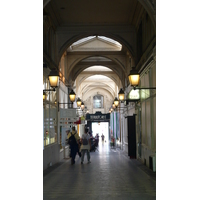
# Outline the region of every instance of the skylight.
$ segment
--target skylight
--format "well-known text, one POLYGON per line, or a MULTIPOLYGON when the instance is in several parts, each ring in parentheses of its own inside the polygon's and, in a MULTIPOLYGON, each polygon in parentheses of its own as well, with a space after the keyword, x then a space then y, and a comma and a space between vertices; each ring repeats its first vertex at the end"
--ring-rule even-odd
POLYGON ((83 43, 87 41, 96 37, 97 36, 88 36, 90 37, 86 37, 79 40, 75 42, 70 46, 72 46, 83 43))
POLYGON ((102 36, 97 36, 102 39, 110 42, 118 45, 122 47, 122 45, 118 42, 110 38, 102 36))
POLYGON ((97 79, 99 81, 113 81, 111 79, 106 76, 102 75, 94 75, 89 77, 84 81, 95 81, 96 83, 97 79))
POLYGON ((69 51, 121 51, 122 47, 122 45, 118 42, 110 38, 103 36, 90 36, 81 39, 73 43, 70 47, 69 51))
POLYGON ((106 67, 102 66, 91 66, 93 67, 89 67, 83 71, 112 71, 112 70, 106 67))

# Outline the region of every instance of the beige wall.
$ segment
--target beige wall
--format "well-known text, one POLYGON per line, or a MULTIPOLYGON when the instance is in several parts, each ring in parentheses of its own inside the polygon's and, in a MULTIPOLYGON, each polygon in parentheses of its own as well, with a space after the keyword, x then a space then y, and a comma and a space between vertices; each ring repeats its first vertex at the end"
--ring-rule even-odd
MULTIPOLYGON (((149 168, 149 156, 156 156, 156 94, 155 90, 150 90, 151 96, 147 98, 148 95, 144 95, 142 100, 141 103, 141 127, 142 141, 141 158, 143 162, 146 162, 146 164, 149 168)), ((155 87, 156 81, 156 63, 152 62, 149 68, 148 66, 146 70, 143 74, 142 79, 142 86, 145 87, 155 87), (150 84, 149 80, 153 80, 150 84)))

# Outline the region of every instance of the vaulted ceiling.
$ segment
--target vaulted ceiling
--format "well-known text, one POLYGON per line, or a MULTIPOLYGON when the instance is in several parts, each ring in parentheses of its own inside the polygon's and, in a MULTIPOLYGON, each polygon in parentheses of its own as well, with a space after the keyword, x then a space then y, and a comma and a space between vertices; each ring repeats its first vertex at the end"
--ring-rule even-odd
POLYGON ((44 0, 44 13, 54 15, 54 23, 56 27, 65 26, 82 26, 80 25, 89 26, 105 25, 109 26, 118 25, 116 26, 123 25, 131 25, 135 26, 137 24, 143 9, 147 11, 155 25, 155 6, 156 1, 154 0, 94 0, 86 0, 82 1, 78 0, 44 0))
MULTIPOLYGON (((109 79, 103 81, 100 79, 89 79, 94 81, 94 84, 85 83, 80 93, 91 90, 92 84, 94 88, 98 86, 105 89, 106 88, 111 93, 115 90, 110 81, 112 81, 118 87, 124 87, 128 81, 127 78, 132 65, 136 66, 139 61, 137 49, 137 31, 145 11, 148 15, 155 30, 156 22, 156 0, 86 0, 82 1, 78 0, 43 0, 43 10, 44 20, 52 18, 49 23, 56 34, 56 54, 54 60, 55 65, 58 66, 63 55, 66 54, 68 57, 68 68, 65 74, 66 79, 71 83, 77 82, 77 86, 88 80, 89 77, 95 75, 103 75, 109 79), (118 42, 122 45, 121 50, 118 45, 109 42, 97 36, 104 36, 112 39, 118 42), (93 36, 90 40, 76 44, 75 42, 89 36, 93 36), (112 71, 102 70, 101 66, 109 68, 112 71), (89 67, 95 66, 95 70, 85 70, 89 67)), ((138 65, 138 71, 140 66, 138 65)))
POLYGON ((58 63, 62 55, 71 44, 82 38, 89 36, 96 35, 100 35, 109 37, 121 43, 123 52, 130 53, 137 63, 136 36, 136 30, 138 26, 142 19, 142 15, 147 12, 155 29, 156 17, 155 0, 94 0, 86 0, 82 1, 78 0, 44 0, 44 8, 43 13, 44 17, 48 17, 51 18, 51 25, 56 32, 59 38, 58 41, 58 47, 59 54, 57 58, 56 57, 58 63))

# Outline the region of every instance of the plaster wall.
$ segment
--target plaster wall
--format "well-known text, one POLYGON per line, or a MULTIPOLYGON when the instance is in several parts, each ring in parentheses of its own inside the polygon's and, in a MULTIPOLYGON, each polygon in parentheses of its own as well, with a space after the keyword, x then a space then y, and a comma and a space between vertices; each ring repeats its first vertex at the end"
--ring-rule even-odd
POLYGON ((90 112, 88 113, 94 113, 97 111, 95 110, 101 111, 103 112, 101 113, 108 113, 109 111, 109 109, 113 102, 114 98, 107 90, 99 88, 100 89, 95 88, 97 89, 93 89, 89 91, 88 92, 88 93, 83 96, 83 100, 85 105, 86 106, 88 111, 90 112), (103 95, 104 99, 104 108, 102 110, 100 109, 94 109, 93 106, 93 97, 98 94, 103 95))
MULTIPOLYGON (((157 91, 153 90, 148 93, 147 93, 142 96, 141 107, 141 133, 142 137, 141 146, 141 161, 146 165, 149 167, 149 156, 157 158, 156 157, 156 92, 157 91)), ((152 62, 150 66, 144 71, 142 78, 142 85, 145 87, 153 86, 154 88, 156 85, 156 63, 152 62)))
POLYGON ((46 146, 43 151, 43 170, 47 169, 50 165, 50 163, 53 165, 60 161, 60 145, 58 144, 51 144, 53 145, 46 146))
POLYGON ((63 148, 65 149, 60 149, 60 154, 59 161, 62 161, 64 159, 70 159, 70 150, 68 145, 67 145, 63 148))

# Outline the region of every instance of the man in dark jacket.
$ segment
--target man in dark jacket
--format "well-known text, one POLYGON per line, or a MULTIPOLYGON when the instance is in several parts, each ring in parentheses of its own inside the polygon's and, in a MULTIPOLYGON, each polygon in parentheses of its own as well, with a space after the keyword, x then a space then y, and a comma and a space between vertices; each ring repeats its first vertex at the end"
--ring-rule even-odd
POLYGON ((68 139, 71 151, 71 163, 72 165, 75 164, 75 159, 76 155, 79 150, 78 143, 79 145, 80 138, 78 134, 75 129, 75 127, 72 127, 72 132, 67 135, 67 139, 68 139), (73 139, 74 137, 75 139, 75 140, 73 139))

